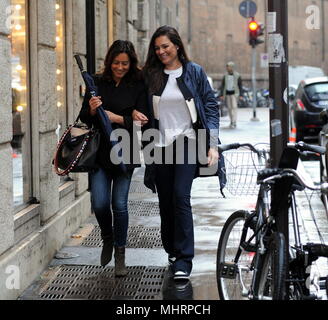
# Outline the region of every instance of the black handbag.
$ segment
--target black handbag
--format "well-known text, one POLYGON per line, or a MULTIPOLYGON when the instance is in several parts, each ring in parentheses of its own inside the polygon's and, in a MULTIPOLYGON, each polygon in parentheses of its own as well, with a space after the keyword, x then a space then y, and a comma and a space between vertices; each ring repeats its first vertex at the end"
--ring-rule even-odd
POLYGON ((63 134, 57 146, 57 148, 53 162, 55 171, 57 175, 62 176, 68 175, 71 172, 88 172, 92 171, 98 167, 96 162, 97 154, 100 142, 100 133, 98 129, 92 128, 88 128, 86 125, 78 123, 79 117, 72 126, 71 124, 63 134))

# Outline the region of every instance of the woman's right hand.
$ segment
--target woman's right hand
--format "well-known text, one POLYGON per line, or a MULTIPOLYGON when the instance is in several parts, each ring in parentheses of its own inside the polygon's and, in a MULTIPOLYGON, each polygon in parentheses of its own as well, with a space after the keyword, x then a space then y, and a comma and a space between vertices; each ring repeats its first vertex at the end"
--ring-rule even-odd
POLYGON ((93 97, 89 100, 90 112, 90 113, 93 117, 96 113, 97 108, 101 106, 102 104, 100 95, 99 97, 93 97))
POLYGON ((141 124, 141 126, 143 126, 148 123, 148 118, 142 113, 136 110, 134 110, 132 114, 133 121, 140 122, 141 124))

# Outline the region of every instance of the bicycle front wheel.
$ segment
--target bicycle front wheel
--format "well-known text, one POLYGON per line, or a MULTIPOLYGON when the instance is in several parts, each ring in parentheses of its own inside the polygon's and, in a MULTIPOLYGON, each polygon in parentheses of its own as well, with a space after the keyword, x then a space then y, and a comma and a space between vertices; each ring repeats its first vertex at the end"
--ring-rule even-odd
POLYGON ((268 243, 267 249, 264 255, 261 270, 259 273, 259 280, 258 291, 257 295, 259 300, 283 300, 285 297, 285 285, 287 265, 287 251, 286 247, 285 238, 282 233, 274 232, 271 236, 268 243))
MULTIPOLYGON (((249 216, 249 212, 240 210, 233 213, 226 222, 221 233, 217 253, 217 268, 216 272, 218 291, 221 300, 247 300, 250 287, 253 275, 252 264, 255 252, 242 251, 237 263, 234 262, 240 243, 245 221, 249 216)), ((246 240, 250 238, 254 233, 252 229, 248 227, 246 240)))

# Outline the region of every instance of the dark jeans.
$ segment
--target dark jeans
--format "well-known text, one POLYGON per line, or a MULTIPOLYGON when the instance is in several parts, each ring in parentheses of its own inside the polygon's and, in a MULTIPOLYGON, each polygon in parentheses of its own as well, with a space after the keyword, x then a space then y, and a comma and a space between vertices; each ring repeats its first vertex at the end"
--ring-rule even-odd
POLYGON ((100 168, 96 172, 90 173, 90 182, 92 206, 101 230, 101 234, 102 238, 114 236, 114 244, 119 247, 126 246, 129 219, 128 214, 128 196, 133 170, 129 170, 126 175, 123 174, 112 176, 110 172, 107 170, 100 168), (112 212, 113 210, 114 222, 114 234, 113 233, 112 212))
MULTIPOLYGON (((192 260, 194 256, 194 239, 193 220, 190 200, 191 196, 191 189, 197 166, 195 163, 189 165, 187 160, 188 148, 187 139, 185 139, 184 148, 180 151, 184 153, 184 164, 156 164, 156 187, 158 192, 161 222, 161 235, 164 249, 168 254, 176 257, 176 261, 174 264, 175 271, 181 270, 191 272, 192 266, 192 260)), ((162 152, 165 153, 165 148, 162 148, 162 152)), ((172 146, 166 148, 172 148, 172 146)))

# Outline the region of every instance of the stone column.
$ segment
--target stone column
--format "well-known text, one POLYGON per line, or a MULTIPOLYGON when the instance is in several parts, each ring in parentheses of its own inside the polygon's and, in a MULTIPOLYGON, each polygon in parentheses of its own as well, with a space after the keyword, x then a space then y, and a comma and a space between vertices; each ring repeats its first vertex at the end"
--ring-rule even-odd
MULTIPOLYGON (((96 3, 96 30, 96 70, 98 71, 102 69, 104 62, 105 57, 108 49, 108 23, 109 23, 108 18, 107 1, 99 0, 96 3)), ((111 16, 109 19, 112 19, 111 16)))
POLYGON ((137 25, 138 31, 138 45, 137 47, 140 64, 143 65, 146 59, 147 54, 148 52, 149 36, 150 18, 149 14, 150 10, 149 0, 140 0, 138 4, 138 21, 137 25))
MULTIPOLYGON (((85 57, 87 52, 86 45, 86 14, 85 1, 77 0, 72 0, 72 39, 73 45, 71 55, 77 54, 81 55, 81 58, 85 67, 86 67, 86 59, 82 58, 85 57)), ((80 94, 80 90, 81 86, 84 86, 83 79, 74 59, 73 64, 73 103, 71 107, 73 110, 73 119, 74 122, 79 113, 81 108, 83 99, 80 94)), ((88 184, 87 174, 78 173, 80 174, 71 174, 72 178, 76 181, 76 186, 75 190, 76 196, 79 196, 85 192, 87 188, 88 184)))
POLYGON ((127 39, 127 34, 126 15, 126 10, 127 12, 126 5, 126 0, 114 0, 114 40, 119 39, 127 39))
POLYGON ((39 106, 39 131, 40 187, 41 219, 43 223, 53 216, 59 209, 59 195, 58 191, 59 185, 59 179, 52 169, 51 163, 57 139, 55 132, 58 122, 58 116, 56 102, 56 58, 55 49, 56 45, 55 0, 44 0, 42 1, 37 1, 37 19, 38 31, 37 44, 38 42, 37 62, 39 83, 38 84, 39 106))
POLYGON ((138 2, 134 0, 128 0, 127 3, 127 17, 126 21, 127 27, 127 39, 131 41, 134 45, 136 48, 137 46, 137 31, 135 27, 135 23, 137 22, 138 18, 138 2))

